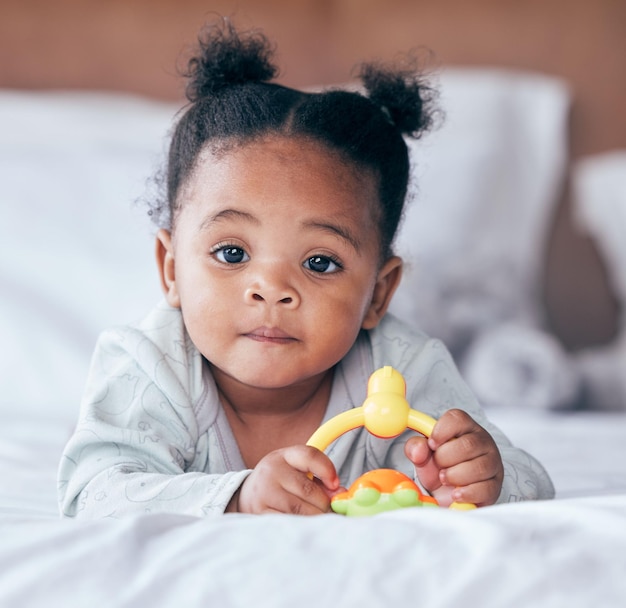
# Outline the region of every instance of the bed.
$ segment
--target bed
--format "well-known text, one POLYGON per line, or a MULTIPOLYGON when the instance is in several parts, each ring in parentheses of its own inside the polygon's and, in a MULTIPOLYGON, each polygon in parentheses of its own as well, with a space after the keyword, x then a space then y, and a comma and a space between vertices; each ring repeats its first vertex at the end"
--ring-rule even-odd
POLYGON ((58 455, 69 429, 55 420, 9 421, 1 430, 0 604, 4 606, 305 606, 316 605, 379 606, 392 604, 446 606, 622 606, 624 596, 624 548, 626 544, 626 475, 624 471, 623 415, 551 414, 495 416, 518 444, 532 450, 547 466, 557 487, 557 500, 494 506, 469 513, 435 509, 408 509, 366 518, 346 518, 332 514, 310 519, 293 516, 234 516, 205 520, 173 515, 141 515, 123 520, 71 521, 58 519, 54 483, 58 455))
MULTIPOLYGON (((60 519, 56 499, 56 473, 61 451, 72 430, 95 339, 104 327, 141 318, 161 296, 152 252, 154 232, 145 211, 145 201, 155 195, 168 131, 181 105, 180 99, 110 86, 106 89, 6 86, 0 90, 0 244, 0 323, 2 375, 0 397, 0 606, 269 606, 377 606, 402 605, 507 607, 520 606, 623 606, 626 596, 626 334, 616 313, 612 334, 597 340, 607 327, 564 336, 574 326, 549 324, 545 299, 546 250, 551 249, 565 189, 575 229, 594 245, 614 301, 626 302, 626 153, 620 149, 587 149, 572 117, 580 92, 570 78, 516 65, 482 65, 445 65, 435 73, 445 118, 439 128, 411 147, 415 160, 415 199, 406 214, 396 246, 407 262, 406 274, 392 311, 445 340, 491 418, 513 442, 537 457, 550 473, 556 489, 556 500, 497 505, 466 513, 440 509, 408 509, 364 518, 231 515, 204 519, 175 515, 140 514, 120 520, 73 521, 60 519)), ((308 85, 337 78, 311 71, 308 85)))

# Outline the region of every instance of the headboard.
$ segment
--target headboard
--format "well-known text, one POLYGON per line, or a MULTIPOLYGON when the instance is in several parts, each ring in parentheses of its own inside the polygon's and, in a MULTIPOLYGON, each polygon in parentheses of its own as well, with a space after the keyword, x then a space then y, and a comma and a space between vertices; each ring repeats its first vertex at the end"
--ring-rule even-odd
MULTIPOLYGON (((365 59, 392 59, 397 53, 418 46, 432 50, 432 66, 494 66, 526 69, 562 77, 572 89, 570 149, 572 163, 583 156, 626 147, 626 3, 619 0, 529 0, 523 3, 512 0, 442 0, 434 3, 423 0, 191 0, 107 0, 3 0, 0 9, 0 87, 24 89, 93 89, 131 92, 162 99, 181 100, 181 83, 176 66, 194 40, 201 25, 219 15, 231 16, 242 27, 259 27, 276 41, 284 83, 299 86, 346 82, 352 66, 365 59)), ((545 255, 543 294, 547 323, 567 348, 574 349, 609 341, 617 330, 619 306, 613 295, 600 256, 589 239, 577 231, 572 221, 569 186, 566 180, 545 255)))

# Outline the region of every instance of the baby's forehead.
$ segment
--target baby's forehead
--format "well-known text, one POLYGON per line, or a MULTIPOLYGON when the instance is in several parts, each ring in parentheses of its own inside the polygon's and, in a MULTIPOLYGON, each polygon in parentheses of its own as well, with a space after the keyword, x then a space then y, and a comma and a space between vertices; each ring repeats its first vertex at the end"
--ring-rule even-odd
POLYGON ((377 209, 380 205, 380 175, 378 171, 349 157, 347 153, 312 137, 271 132, 252 137, 234 138, 211 142, 205 146, 198 156, 194 168, 187 181, 192 181, 204 172, 211 172, 212 166, 224 167, 235 164, 239 170, 249 172, 254 171, 267 172, 272 171, 276 173, 276 179, 280 179, 283 170, 291 175, 298 172, 304 175, 314 172, 320 181, 331 181, 337 186, 354 189, 356 183, 361 192, 369 190, 368 197, 377 209))
POLYGON ((361 216, 364 210, 376 230, 380 213, 378 179, 374 173, 345 158, 344 154, 316 141, 299 137, 268 136, 240 142, 227 141, 218 148, 208 148, 203 151, 194 170, 181 191, 179 201, 181 208, 195 201, 205 208, 210 202, 252 208, 256 205, 272 206, 278 201, 284 206, 292 206, 294 213, 302 213, 312 209, 330 215, 361 216))
POLYGON ((371 175, 379 173, 374 169, 350 157, 346 151, 315 137, 297 133, 286 133, 279 131, 270 131, 243 137, 236 136, 209 141, 205 145, 198 156, 198 162, 226 161, 230 156, 249 153, 254 154, 271 152, 278 155, 284 154, 285 160, 293 160, 300 156, 314 154, 327 158, 334 164, 342 166, 359 174, 367 173, 371 175))
POLYGON ((246 209, 255 214, 260 205, 275 209, 274 203, 279 200, 293 215, 293 219, 313 212, 315 217, 331 216, 348 218, 346 224, 352 224, 352 231, 376 242, 380 241, 382 213, 379 192, 379 180, 376 173, 347 158, 345 154, 311 138, 278 134, 267 134, 257 137, 236 140, 232 138, 206 147, 199 155, 193 171, 188 177, 179 192, 176 216, 173 223, 177 225, 181 213, 187 214, 187 220, 194 223, 212 213, 208 208, 216 203, 227 208, 246 209))

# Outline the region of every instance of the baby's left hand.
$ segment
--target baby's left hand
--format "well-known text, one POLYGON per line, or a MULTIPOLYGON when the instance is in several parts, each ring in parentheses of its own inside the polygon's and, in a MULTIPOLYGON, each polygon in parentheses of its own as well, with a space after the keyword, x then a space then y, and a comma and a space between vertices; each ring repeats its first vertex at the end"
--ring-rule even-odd
POLYGON ((466 502, 481 506, 494 504, 498 498, 501 490, 504 472, 500 453, 491 435, 465 412, 458 409, 453 409, 446 412, 437 422, 429 439, 419 436, 410 438, 405 445, 405 454, 414 464, 417 477, 426 490, 431 493, 441 506, 448 506, 453 502, 466 502))

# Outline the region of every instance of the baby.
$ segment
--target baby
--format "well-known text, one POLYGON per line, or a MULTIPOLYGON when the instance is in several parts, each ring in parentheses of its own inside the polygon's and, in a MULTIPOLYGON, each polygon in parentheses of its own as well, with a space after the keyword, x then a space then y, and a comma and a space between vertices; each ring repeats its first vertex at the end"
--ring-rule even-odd
POLYGON ((150 210, 160 225, 156 240, 156 257, 165 298, 140 325, 113 329, 102 334, 96 349, 76 430, 66 447, 59 471, 60 504, 64 516, 119 516, 134 512, 172 512, 202 516, 227 512, 320 514, 328 512, 331 498, 363 472, 384 466, 408 473, 443 506, 455 501, 485 506, 500 502, 553 497, 553 485, 540 463, 508 441, 487 419, 458 373, 445 346, 387 314, 388 305, 401 278, 402 262, 391 249, 405 203, 410 167, 404 136, 418 137, 430 124, 429 91, 415 71, 364 65, 359 74, 366 94, 336 90, 310 94, 275 84, 270 44, 261 34, 239 34, 229 23, 206 29, 197 54, 189 63, 187 95, 190 103, 174 128, 168 159, 166 200, 150 210), (363 403, 370 373, 387 364, 404 374, 410 406, 438 418, 430 439, 408 432, 393 440, 378 439, 362 429, 341 436, 325 453, 304 444, 326 419, 363 403))

